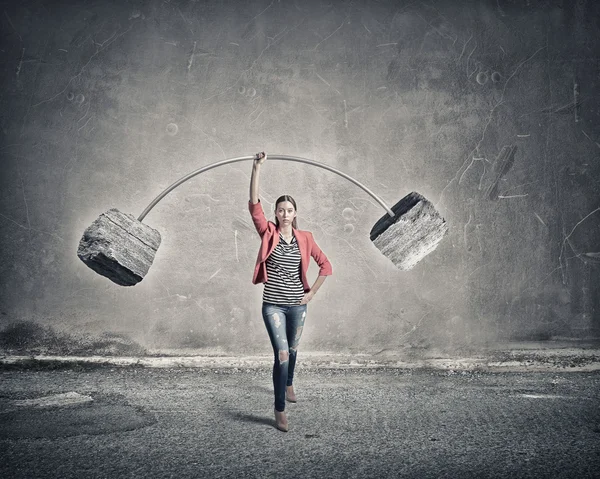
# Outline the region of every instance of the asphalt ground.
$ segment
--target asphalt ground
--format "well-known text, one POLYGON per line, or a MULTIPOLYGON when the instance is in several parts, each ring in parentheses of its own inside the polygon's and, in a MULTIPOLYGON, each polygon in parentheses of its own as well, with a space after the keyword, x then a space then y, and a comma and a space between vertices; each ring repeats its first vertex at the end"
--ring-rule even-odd
POLYGON ((600 371, 495 372, 471 370, 432 369, 303 367, 300 357, 295 384, 298 402, 286 406, 291 431, 284 433, 275 428, 270 368, 119 367, 77 363, 32 368, 5 364, 0 372, 0 478, 214 478, 234 477, 363 478, 405 477, 424 478, 550 477, 571 478, 600 477, 600 371))

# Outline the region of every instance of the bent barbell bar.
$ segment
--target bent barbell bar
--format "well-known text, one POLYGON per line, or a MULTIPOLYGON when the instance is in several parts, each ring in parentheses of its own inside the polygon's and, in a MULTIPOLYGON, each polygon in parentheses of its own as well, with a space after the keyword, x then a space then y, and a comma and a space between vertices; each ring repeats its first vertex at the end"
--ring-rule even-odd
MULTIPOLYGON (((243 161, 254 160, 254 156, 244 156, 223 160, 200 168, 186 175, 175 182, 168 187, 153 200, 138 217, 138 221, 142 221, 155 205, 163 198, 174 189, 191 178, 211 169, 228 164, 243 161)), ((389 216, 393 218, 395 214, 380 198, 360 182, 346 174, 328 165, 300 157, 284 155, 267 155, 269 160, 278 160, 298 162, 304 163, 319 167, 333 172, 347 179, 362 189, 375 199, 387 212, 389 216)))

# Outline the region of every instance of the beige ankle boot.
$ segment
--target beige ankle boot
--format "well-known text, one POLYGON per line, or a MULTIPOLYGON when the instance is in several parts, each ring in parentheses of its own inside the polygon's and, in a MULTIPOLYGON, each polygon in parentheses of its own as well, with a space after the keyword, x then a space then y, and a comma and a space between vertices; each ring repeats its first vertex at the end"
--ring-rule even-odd
POLYGON ((288 424, 286 415, 284 411, 279 412, 281 411, 274 410, 277 430, 278 429, 284 432, 288 432, 288 424))

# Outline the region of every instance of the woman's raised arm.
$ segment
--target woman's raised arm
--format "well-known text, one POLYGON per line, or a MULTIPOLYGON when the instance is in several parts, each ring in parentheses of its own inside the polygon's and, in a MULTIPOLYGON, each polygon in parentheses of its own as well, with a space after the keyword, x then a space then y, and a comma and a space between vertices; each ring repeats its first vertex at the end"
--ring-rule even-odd
POLYGON ((250 185, 250 200, 252 204, 258 203, 259 199, 258 190, 259 192, 259 179, 260 167, 262 163, 266 160, 267 156, 265 152, 261 152, 256 154, 253 162, 251 178, 250 185))

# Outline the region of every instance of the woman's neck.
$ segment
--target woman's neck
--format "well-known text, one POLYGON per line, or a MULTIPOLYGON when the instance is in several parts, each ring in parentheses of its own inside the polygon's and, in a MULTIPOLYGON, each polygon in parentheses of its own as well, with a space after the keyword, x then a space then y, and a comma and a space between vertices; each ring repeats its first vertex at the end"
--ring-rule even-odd
POLYGON ((286 226, 281 226, 280 224, 280 231, 284 237, 288 237, 292 236, 293 232, 292 228, 290 225, 286 226))

